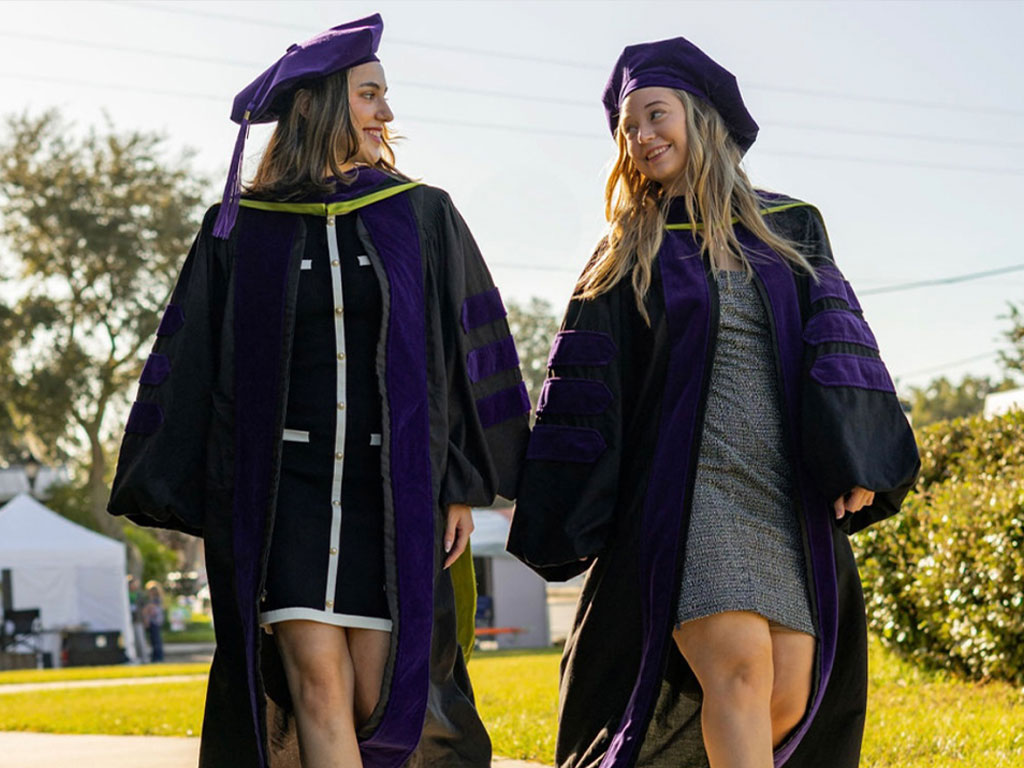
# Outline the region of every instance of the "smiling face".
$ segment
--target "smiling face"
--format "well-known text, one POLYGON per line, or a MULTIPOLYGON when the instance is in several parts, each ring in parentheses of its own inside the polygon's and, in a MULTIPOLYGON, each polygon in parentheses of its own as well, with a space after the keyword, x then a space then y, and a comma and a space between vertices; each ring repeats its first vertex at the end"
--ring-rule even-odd
POLYGON ((665 186, 679 177, 686 165, 688 148, 687 141, 686 114, 682 102, 672 89, 663 87, 646 87, 631 92, 623 102, 619 126, 625 136, 628 155, 639 172, 649 179, 665 186))
POLYGON ((351 122, 360 137, 359 147, 356 153, 349 158, 345 166, 350 167, 356 163, 374 165, 381 159, 383 146, 383 131, 385 124, 393 120, 394 116, 386 100, 387 85, 383 68, 379 62, 368 62, 348 69, 348 91, 351 122))

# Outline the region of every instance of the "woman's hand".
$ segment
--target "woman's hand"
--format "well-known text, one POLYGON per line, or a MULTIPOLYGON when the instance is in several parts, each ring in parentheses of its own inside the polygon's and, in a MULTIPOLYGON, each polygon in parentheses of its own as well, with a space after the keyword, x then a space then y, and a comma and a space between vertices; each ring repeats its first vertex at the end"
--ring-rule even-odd
POLYGON ((448 506, 447 517, 447 524, 444 539, 444 548, 448 556, 445 561, 444 568, 449 568, 465 550, 470 538, 470 534, 474 528, 472 517, 472 511, 470 506, 461 504, 453 504, 448 506))
POLYGON ((872 504, 875 496, 874 492, 856 485, 853 489, 836 500, 833 505, 835 513, 837 519, 842 519, 847 512, 854 513, 859 511, 863 508, 872 504))

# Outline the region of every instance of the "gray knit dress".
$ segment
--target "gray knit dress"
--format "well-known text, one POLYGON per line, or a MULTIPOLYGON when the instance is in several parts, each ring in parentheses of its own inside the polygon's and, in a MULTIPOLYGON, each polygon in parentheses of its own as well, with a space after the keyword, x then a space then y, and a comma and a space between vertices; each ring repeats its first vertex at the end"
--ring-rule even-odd
POLYGON ((756 612, 772 622, 814 636, 800 528, 793 502, 791 465, 784 439, 774 354, 766 312, 754 283, 742 272, 715 272, 719 288, 720 320, 705 415, 677 615, 677 624, 727 611, 756 612))

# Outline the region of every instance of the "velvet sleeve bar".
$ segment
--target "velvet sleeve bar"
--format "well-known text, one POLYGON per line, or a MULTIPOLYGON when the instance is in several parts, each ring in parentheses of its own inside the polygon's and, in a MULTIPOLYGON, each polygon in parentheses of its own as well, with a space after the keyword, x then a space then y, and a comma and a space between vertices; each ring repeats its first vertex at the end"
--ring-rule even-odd
POLYGON ((164 311, 149 361, 143 371, 135 403, 121 445, 108 511, 142 525, 177 530, 201 536, 205 517, 206 442, 218 350, 219 323, 225 300, 222 253, 226 245, 208 235, 215 209, 208 213, 182 268, 168 307, 164 311))
POLYGON ((875 491, 874 503, 858 512, 845 515, 839 526, 849 534, 896 514, 920 471, 920 461, 914 435, 853 290, 835 263, 822 218, 815 208, 805 208, 802 239, 808 253, 819 254, 811 260, 819 273, 816 282, 805 275, 798 276, 804 320, 804 352, 800 416, 801 452, 810 474, 827 500, 834 500, 858 486, 875 491))
POLYGON ((446 194, 441 201, 431 257, 437 268, 441 300, 446 370, 448 382, 448 459, 440 490, 441 504, 461 503, 479 507, 492 504, 497 494, 513 499, 528 435, 530 404, 502 300, 468 227, 446 194))
POLYGON ((591 300, 571 302, 548 359, 549 369, 528 449, 507 549, 549 581, 562 581, 583 572, 605 548, 612 531, 622 459, 624 398, 622 368, 629 344, 625 336, 620 287, 591 300))

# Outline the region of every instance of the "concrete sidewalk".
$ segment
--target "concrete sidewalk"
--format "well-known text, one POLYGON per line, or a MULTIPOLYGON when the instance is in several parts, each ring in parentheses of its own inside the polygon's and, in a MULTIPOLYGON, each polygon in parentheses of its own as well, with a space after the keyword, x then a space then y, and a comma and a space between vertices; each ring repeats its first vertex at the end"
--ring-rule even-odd
MULTIPOLYGON (((182 738, 147 736, 64 735, 16 732, 0 732, 0 768, 64 768, 89 761, 104 768, 194 768, 198 762, 199 742, 198 738, 182 738)), ((492 768, 543 768, 540 764, 495 757, 492 768)))
POLYGON ((208 675, 173 675, 145 677, 74 680, 47 682, 0 684, 0 695, 59 689, 89 688, 102 687, 119 687, 129 685, 136 685, 206 681, 208 675))

